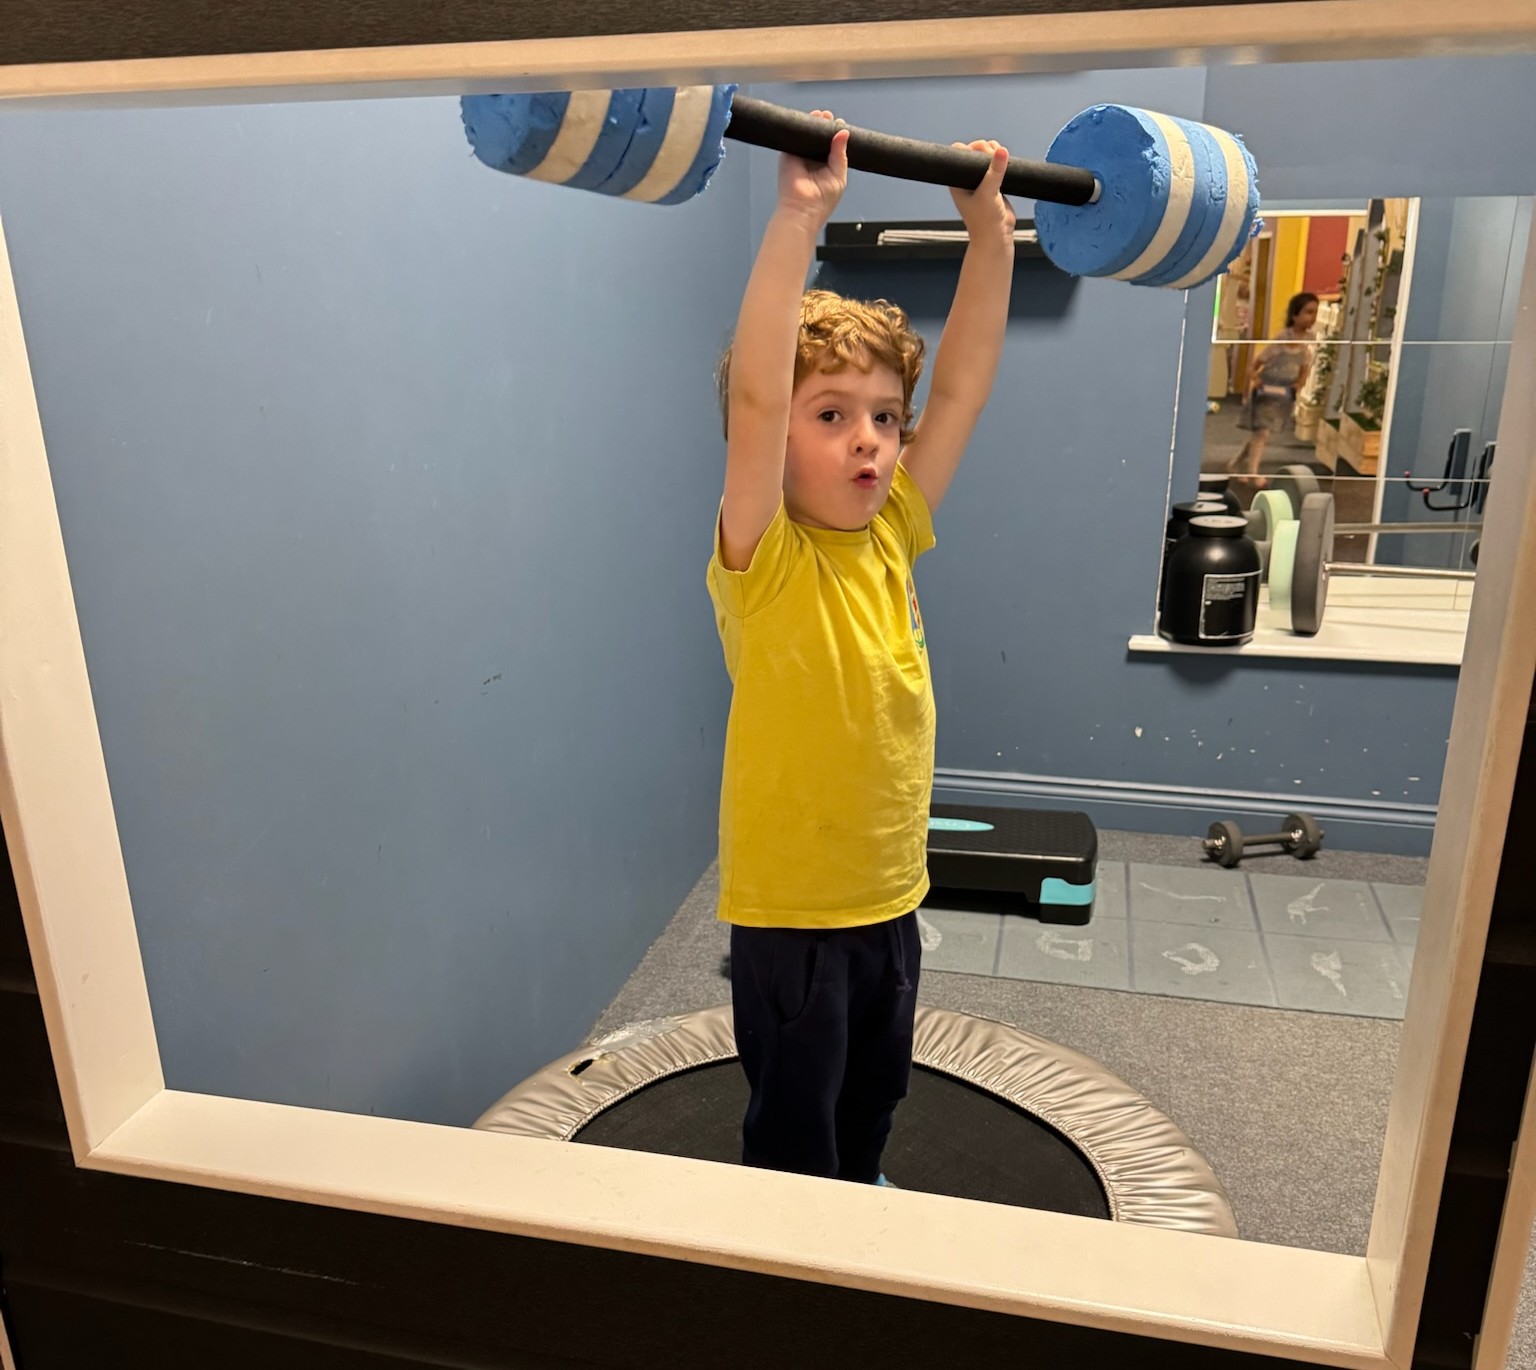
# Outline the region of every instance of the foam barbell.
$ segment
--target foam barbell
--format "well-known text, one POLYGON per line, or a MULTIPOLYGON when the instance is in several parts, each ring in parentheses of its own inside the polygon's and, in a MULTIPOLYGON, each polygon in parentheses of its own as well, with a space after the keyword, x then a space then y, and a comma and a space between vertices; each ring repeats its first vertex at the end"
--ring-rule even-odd
MULTIPOLYGON (((463 124, 475 157, 494 170, 653 204, 679 204, 703 193, 725 155, 725 138, 825 162, 835 129, 849 127, 849 167, 898 178, 969 189, 979 184, 990 162, 985 153, 888 135, 829 121, 738 94, 734 85, 465 96, 460 102, 463 124)), ((1055 137, 1043 162, 1010 158, 1003 193, 1037 200, 1035 221, 1041 247, 1057 266, 1070 273, 1183 289, 1203 283, 1227 268, 1256 228, 1259 204, 1256 166, 1237 136, 1205 124, 1108 103, 1082 112, 1055 137)))

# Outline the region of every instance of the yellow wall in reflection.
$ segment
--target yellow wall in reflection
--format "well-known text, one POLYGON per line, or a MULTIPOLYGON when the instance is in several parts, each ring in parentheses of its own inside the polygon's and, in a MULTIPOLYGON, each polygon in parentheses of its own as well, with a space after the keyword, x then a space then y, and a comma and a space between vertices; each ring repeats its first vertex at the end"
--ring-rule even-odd
POLYGON ((1306 216, 1278 216, 1274 226, 1274 263, 1266 331, 1261 336, 1267 338, 1278 338, 1286 325, 1286 307, 1292 296, 1301 290, 1304 279, 1310 221, 1306 216))

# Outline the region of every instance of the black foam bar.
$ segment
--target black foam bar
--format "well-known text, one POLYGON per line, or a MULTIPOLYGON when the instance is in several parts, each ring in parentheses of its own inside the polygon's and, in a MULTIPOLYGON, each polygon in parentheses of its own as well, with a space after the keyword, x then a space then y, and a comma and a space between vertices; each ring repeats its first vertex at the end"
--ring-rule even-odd
MULTIPOLYGON (((849 167, 895 178, 970 190, 981 182, 991 161, 985 153, 885 134, 827 120, 738 94, 733 98, 726 138, 815 161, 826 162, 834 133, 840 128, 850 129, 847 151, 849 167)), ((1083 205, 1093 200, 1098 184, 1090 170, 1010 157, 1002 188, 1005 194, 1069 205, 1083 205)))

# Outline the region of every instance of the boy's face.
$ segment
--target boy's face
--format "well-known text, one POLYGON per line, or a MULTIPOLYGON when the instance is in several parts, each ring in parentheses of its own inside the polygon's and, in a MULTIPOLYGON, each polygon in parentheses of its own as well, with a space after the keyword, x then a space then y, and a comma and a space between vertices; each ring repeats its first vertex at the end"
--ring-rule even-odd
POLYGON ((876 366, 865 372, 850 366, 839 372, 813 371, 796 388, 791 400, 784 480, 785 507, 791 519, 810 526, 851 531, 865 527, 885 503, 899 454, 903 407, 901 376, 888 367, 876 366))

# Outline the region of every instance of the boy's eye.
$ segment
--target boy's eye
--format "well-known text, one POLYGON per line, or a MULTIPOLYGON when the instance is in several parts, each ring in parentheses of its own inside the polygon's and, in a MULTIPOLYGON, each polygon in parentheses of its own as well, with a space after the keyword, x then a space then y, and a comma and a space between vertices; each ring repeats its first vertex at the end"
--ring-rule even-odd
POLYGON ((834 410, 822 410, 818 416, 822 421, 829 422, 834 422, 838 417, 838 412, 834 410))
POLYGON ((889 412, 884 412, 877 416, 877 421, 886 424, 896 423, 897 419, 897 415, 889 412))

